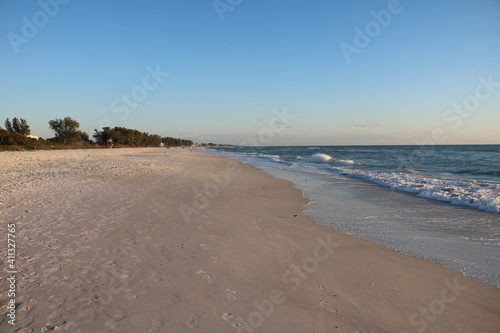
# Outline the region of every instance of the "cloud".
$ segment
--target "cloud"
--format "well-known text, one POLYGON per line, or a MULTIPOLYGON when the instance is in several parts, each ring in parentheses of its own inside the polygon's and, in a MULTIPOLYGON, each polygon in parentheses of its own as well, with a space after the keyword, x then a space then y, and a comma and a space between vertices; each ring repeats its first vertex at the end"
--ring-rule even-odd
POLYGON ((375 119, 369 119, 369 121, 368 123, 360 124, 355 124, 352 126, 359 127, 386 127, 388 126, 384 124, 375 119))

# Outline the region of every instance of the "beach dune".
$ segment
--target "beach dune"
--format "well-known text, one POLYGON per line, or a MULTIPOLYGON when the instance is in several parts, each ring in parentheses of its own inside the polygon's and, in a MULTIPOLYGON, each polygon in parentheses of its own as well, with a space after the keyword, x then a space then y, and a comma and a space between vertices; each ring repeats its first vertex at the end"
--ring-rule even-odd
POLYGON ((317 225, 302 213, 307 200, 286 181, 276 179, 250 166, 218 156, 184 149, 125 149, 79 150, 0 153, 0 214, 3 229, 0 233, 1 258, 15 257, 13 268, 8 261, 1 261, 1 332, 361 332, 500 332, 500 290, 469 278, 437 264, 403 255, 361 239, 317 225), (15 253, 8 251, 9 234, 15 234, 15 253), (15 295, 7 296, 14 283, 15 295), (12 299, 15 304, 14 312, 8 307, 12 299))

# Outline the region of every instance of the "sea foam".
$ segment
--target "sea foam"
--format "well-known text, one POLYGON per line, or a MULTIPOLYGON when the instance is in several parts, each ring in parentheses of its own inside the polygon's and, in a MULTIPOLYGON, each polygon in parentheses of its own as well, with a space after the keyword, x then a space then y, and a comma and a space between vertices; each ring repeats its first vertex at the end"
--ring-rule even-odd
POLYGON ((332 157, 326 154, 324 154, 318 153, 320 154, 315 154, 311 156, 308 160, 308 161, 316 163, 327 163, 331 161, 332 159, 332 157))

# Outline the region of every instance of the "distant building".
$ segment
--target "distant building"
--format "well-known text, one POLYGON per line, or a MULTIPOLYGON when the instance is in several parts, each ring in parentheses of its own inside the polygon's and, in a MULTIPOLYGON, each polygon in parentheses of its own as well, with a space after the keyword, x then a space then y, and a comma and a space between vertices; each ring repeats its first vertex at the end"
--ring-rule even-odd
POLYGON ((40 138, 37 136, 30 135, 26 135, 26 137, 31 138, 37 140, 40 138))

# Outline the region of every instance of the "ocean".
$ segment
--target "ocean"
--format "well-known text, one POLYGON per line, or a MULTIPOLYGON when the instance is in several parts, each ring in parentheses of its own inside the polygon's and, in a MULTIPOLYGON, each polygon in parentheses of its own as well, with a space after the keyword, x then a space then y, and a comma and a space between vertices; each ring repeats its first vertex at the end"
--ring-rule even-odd
POLYGON ((220 147, 202 149, 207 152, 225 155, 261 169, 275 177, 288 180, 311 201, 305 211, 316 223, 363 238, 402 253, 436 262, 461 272, 465 275, 500 288, 500 145, 445 145, 439 146, 332 146, 286 147, 220 147))

